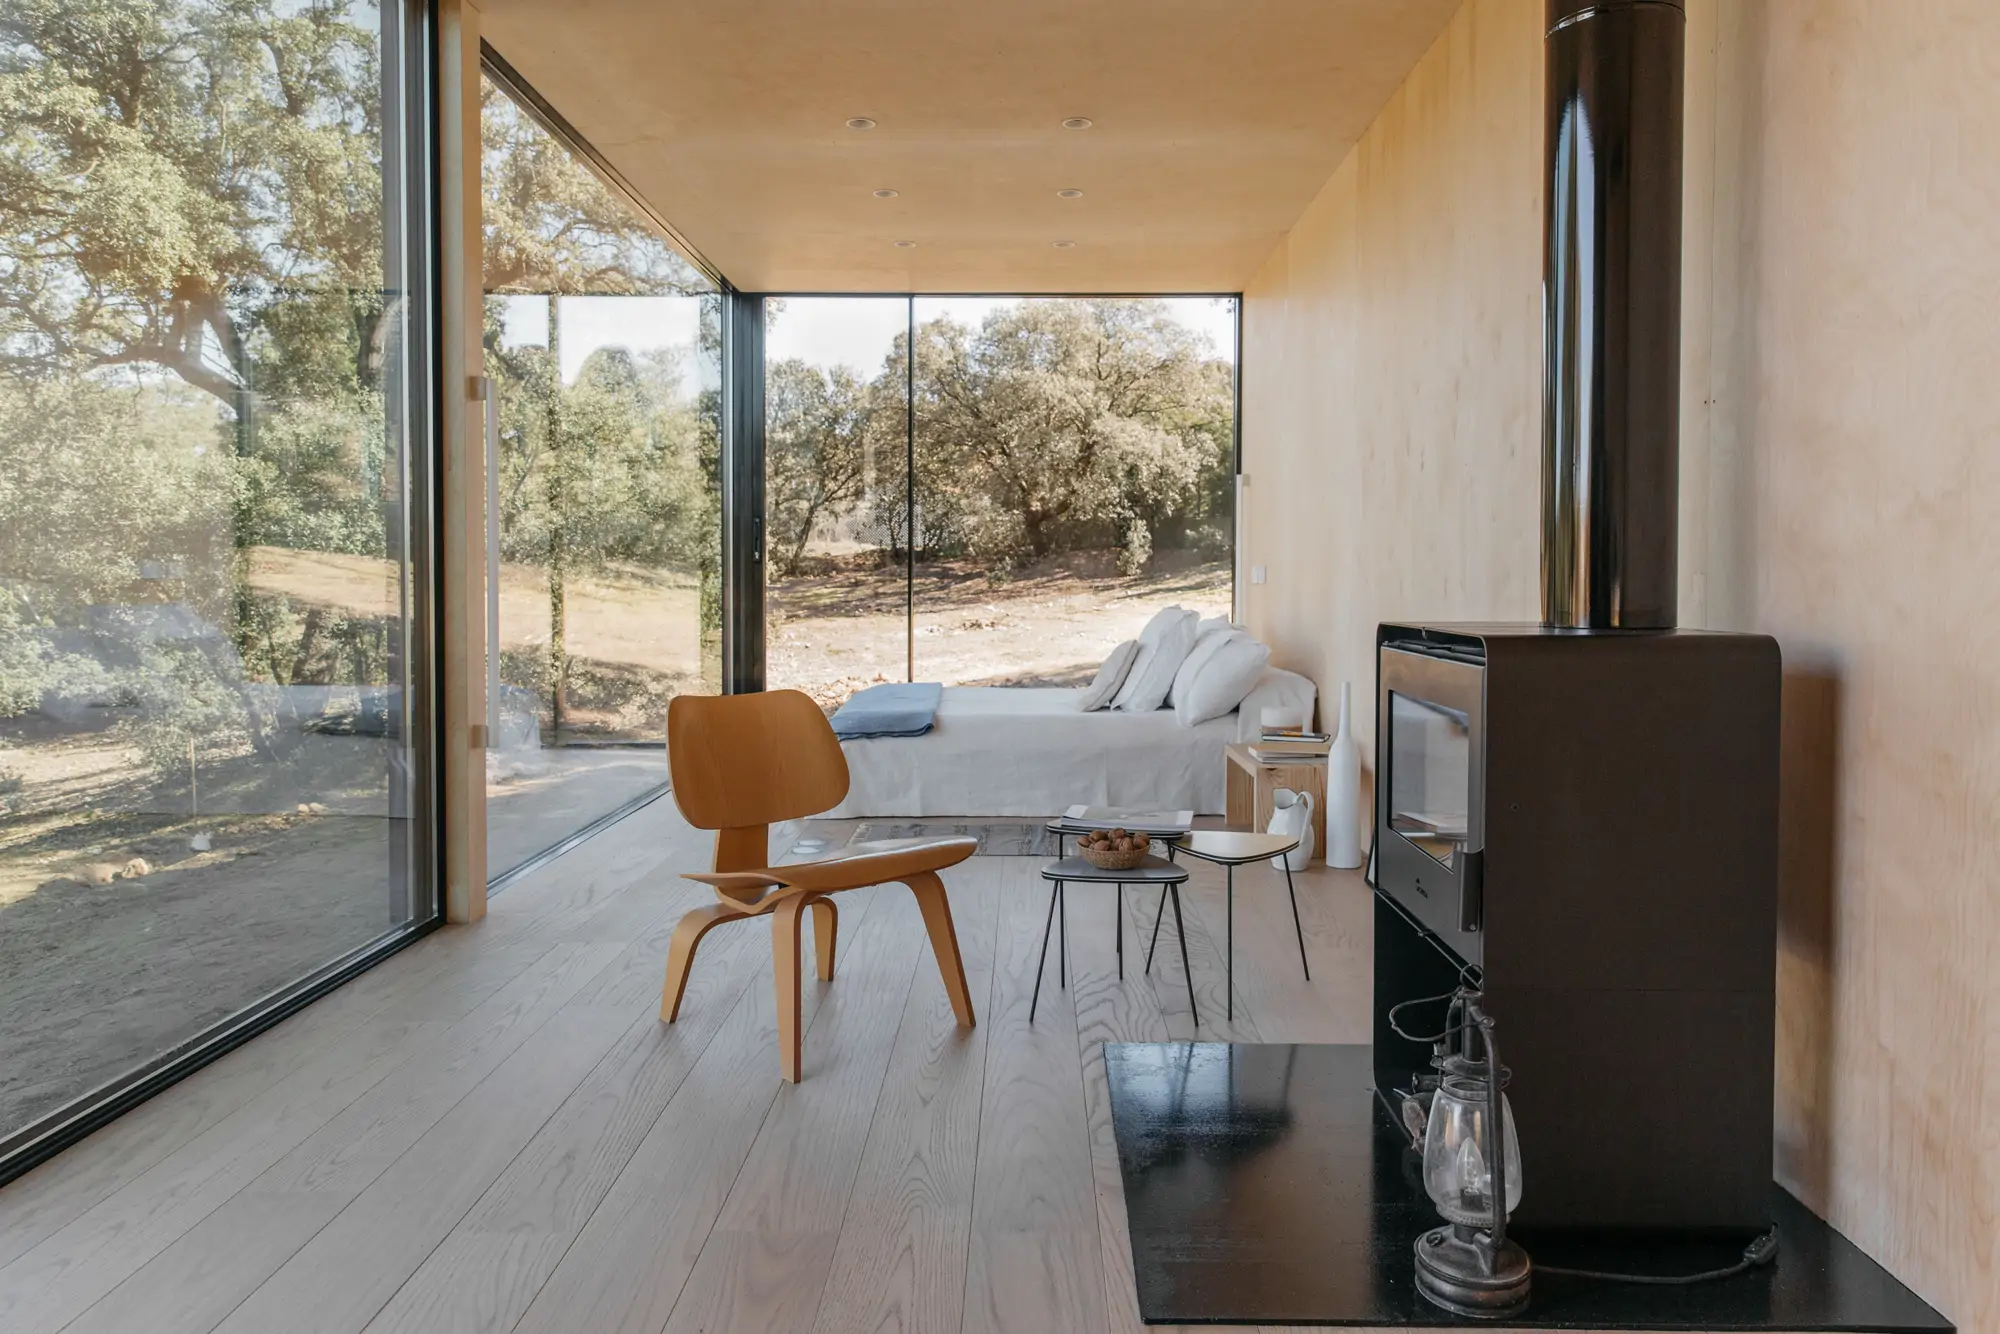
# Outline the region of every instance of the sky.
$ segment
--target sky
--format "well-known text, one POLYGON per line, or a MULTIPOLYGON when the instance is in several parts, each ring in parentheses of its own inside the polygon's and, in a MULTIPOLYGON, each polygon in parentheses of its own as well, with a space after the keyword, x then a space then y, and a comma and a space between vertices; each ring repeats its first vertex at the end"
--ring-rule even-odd
MULTIPOLYGON (((908 318, 903 298, 784 297, 784 307, 767 333, 767 358, 773 361, 795 357, 824 369, 843 364, 865 378, 878 370, 896 335, 904 330, 908 318)), ((562 375, 571 384, 591 351, 607 346, 623 346, 636 353, 662 347, 695 348, 702 297, 569 296, 562 299, 562 375)), ((1208 337, 1215 355, 1229 362, 1234 358, 1234 302, 1233 298, 1179 297, 1161 299, 1175 318, 1208 337)), ((540 296, 503 296, 503 345, 547 345, 547 299, 540 296)), ((1020 298, 970 297, 919 297, 915 314, 920 323, 946 315, 974 328, 994 309, 1017 304, 1020 298)), ((697 364, 691 355, 683 360, 684 375, 697 364)))
MULTIPOLYGON (((691 355, 683 359, 683 393, 695 388, 686 381, 697 360, 691 354, 697 343, 702 298, 690 296, 565 296, 560 303, 562 318, 562 375, 565 383, 573 383, 589 353, 602 347, 622 346, 636 353, 663 347, 686 348, 691 355)), ((547 298, 536 296, 502 296, 503 346, 546 346, 548 337, 547 298)))
MULTIPOLYGON (((766 355, 770 362, 795 357, 822 368, 843 364, 865 378, 878 370, 896 335, 904 331, 908 317, 903 298, 841 298, 784 297, 784 308, 766 334, 766 355)), ((1216 356, 1234 360, 1234 298, 1163 298, 1174 317, 1208 336, 1216 356)), ((1021 298, 989 297, 918 297, 915 316, 921 324, 945 314, 974 329, 993 310, 1017 304, 1021 298)))

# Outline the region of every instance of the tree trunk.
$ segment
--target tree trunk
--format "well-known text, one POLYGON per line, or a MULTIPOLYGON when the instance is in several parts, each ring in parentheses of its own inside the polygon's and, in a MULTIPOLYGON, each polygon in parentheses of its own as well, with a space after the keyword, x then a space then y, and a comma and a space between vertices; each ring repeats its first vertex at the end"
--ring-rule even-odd
POLYGON ((545 474, 546 494, 550 510, 547 570, 550 616, 549 659, 551 686, 551 717, 554 743, 560 744, 567 711, 567 658, 565 628, 565 575, 567 539, 567 499, 561 413, 562 384, 559 294, 548 295, 548 343, 551 367, 551 385, 547 408, 547 468, 545 474))

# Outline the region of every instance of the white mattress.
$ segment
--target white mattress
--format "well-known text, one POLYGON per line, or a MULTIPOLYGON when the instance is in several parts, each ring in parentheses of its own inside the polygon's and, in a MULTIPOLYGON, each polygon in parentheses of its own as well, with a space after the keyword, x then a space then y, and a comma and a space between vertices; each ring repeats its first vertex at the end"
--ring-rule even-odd
POLYGON ((944 690, 933 731, 917 738, 872 738, 843 742, 852 781, 848 797, 829 817, 984 815, 1048 816, 1074 803, 1191 810, 1205 814, 1223 812, 1223 746, 1238 734, 1235 713, 1187 729, 1178 725, 1171 709, 1145 713, 1078 710, 1079 689, 955 686, 944 690))
POLYGON ((932 732, 917 738, 873 738, 843 742, 852 781, 847 799, 827 815, 831 818, 906 816, 1048 816, 1076 803, 1157 809, 1189 809, 1198 814, 1224 814, 1224 745, 1253 734, 1262 704, 1302 704, 1309 716, 1316 690, 1307 679, 1273 668, 1239 710, 1188 729, 1177 724, 1172 709, 1143 713, 1078 710, 1079 689, 1010 687, 946 687, 932 732))

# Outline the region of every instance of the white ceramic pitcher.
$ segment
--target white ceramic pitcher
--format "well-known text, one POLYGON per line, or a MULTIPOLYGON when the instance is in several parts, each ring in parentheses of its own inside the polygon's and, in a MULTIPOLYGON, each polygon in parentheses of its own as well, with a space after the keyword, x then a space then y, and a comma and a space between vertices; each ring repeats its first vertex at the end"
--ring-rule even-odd
POLYGON ((1312 820, 1314 800, 1310 792, 1298 792, 1288 788, 1277 788, 1272 793, 1273 811, 1267 832, 1299 840, 1298 846, 1290 852, 1270 859, 1274 869, 1301 871, 1307 869, 1314 851, 1315 837, 1312 820))

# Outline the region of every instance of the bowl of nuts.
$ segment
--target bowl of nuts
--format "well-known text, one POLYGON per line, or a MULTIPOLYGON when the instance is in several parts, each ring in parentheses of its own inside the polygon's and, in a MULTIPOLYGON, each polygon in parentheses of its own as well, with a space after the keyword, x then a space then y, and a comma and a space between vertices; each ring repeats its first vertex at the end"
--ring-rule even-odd
POLYGON ((1078 854, 1094 866, 1107 870, 1127 870, 1137 867, 1149 854, 1151 841, 1146 834, 1129 832, 1121 827, 1109 830, 1096 830, 1081 836, 1078 845, 1078 854))

